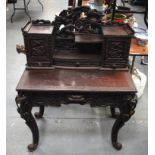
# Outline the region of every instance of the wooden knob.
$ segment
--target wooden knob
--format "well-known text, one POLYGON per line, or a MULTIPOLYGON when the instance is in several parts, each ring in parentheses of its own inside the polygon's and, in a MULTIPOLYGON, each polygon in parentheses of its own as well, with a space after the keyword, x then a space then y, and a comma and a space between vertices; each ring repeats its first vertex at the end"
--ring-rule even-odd
POLYGON ((20 53, 26 54, 25 46, 23 45, 18 45, 17 43, 16 48, 17 52, 20 53))

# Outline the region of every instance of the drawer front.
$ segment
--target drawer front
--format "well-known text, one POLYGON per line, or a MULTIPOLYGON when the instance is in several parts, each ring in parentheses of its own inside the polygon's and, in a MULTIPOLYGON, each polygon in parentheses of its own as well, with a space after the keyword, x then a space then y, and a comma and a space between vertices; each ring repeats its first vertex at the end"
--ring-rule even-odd
POLYGON ((48 61, 47 62, 45 61, 46 62, 41 61, 37 61, 35 62, 31 62, 27 63, 27 67, 51 67, 52 65, 52 63, 48 61))
POLYGON ((80 60, 66 60, 58 59, 54 59, 54 65, 59 66, 63 66, 78 67, 96 67, 100 65, 100 61, 94 61, 80 60))
POLYGON ((29 99, 30 103, 36 106, 41 105, 59 106, 62 104, 79 104, 83 105, 85 104, 89 104, 92 106, 106 106, 115 104, 118 105, 123 102, 121 102, 129 93, 125 92, 127 93, 95 93, 97 92, 92 93, 88 92, 90 93, 83 92, 85 93, 79 92, 65 92, 51 93, 45 92, 41 93, 37 92, 39 93, 24 93, 29 99))
POLYGON ((102 64, 104 67, 108 67, 112 68, 121 67, 119 68, 127 67, 128 63, 128 59, 130 46, 130 40, 131 42, 130 38, 119 38, 116 37, 112 38, 106 38, 103 46, 103 59, 102 64))

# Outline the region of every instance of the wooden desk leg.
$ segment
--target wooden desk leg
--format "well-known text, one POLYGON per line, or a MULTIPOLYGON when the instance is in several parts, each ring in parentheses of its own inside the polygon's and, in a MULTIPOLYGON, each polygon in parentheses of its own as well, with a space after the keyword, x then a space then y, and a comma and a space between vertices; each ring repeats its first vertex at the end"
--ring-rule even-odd
POLYGON ((111 139, 113 147, 117 149, 118 150, 120 150, 122 148, 122 144, 119 143, 117 139, 118 138, 118 134, 119 130, 125 123, 126 122, 127 122, 134 113, 135 112, 134 110, 136 106, 137 102, 137 98, 136 94, 129 94, 131 95, 127 95, 124 100, 122 105, 121 103, 119 108, 120 110, 120 114, 118 118, 116 120, 112 128, 111 139))
POLYGON ((22 95, 18 95, 15 100, 16 100, 17 108, 17 110, 21 117, 22 118, 25 120, 27 125, 30 129, 32 133, 33 140, 32 144, 30 144, 28 145, 28 149, 31 153, 33 151, 37 148, 39 141, 39 132, 38 127, 34 118, 31 112, 32 108, 33 107, 29 104, 28 103, 27 99, 26 97, 22 95))
POLYGON ((39 108, 39 112, 37 112, 34 114, 37 119, 38 117, 38 119, 43 117, 44 111, 44 106, 41 105, 39 108))

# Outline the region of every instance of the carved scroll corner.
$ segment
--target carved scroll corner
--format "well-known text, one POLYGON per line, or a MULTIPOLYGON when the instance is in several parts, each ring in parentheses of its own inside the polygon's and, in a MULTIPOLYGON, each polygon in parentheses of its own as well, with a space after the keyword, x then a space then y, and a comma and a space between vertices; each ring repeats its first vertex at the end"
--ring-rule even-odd
POLYGON ((15 99, 16 103, 19 104, 26 100, 26 96, 22 95, 17 95, 15 99))
POLYGON ((135 93, 131 94, 130 94, 126 96, 126 103, 129 104, 130 107, 135 108, 137 104, 138 100, 137 94, 135 93))
POLYGON ((30 115, 31 107, 27 104, 27 100, 26 96, 22 95, 17 95, 15 99, 17 107, 17 110, 21 117, 22 118, 26 120, 27 121, 31 121, 30 118, 31 118, 30 115))
POLYGON ((123 109, 123 114, 124 112, 123 116, 124 114, 124 118, 128 119, 129 118, 135 113, 135 110, 138 100, 136 93, 132 93, 134 94, 128 94, 124 99, 124 105, 122 109, 123 109))

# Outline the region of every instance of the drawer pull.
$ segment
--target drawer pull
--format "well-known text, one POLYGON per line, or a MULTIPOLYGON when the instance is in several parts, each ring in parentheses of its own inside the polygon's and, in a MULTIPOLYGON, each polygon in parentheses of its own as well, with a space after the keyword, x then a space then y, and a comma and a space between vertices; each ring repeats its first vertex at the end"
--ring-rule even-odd
POLYGON ((85 99, 83 96, 79 95, 72 95, 68 97, 68 99, 69 101, 80 102, 84 101, 85 99))
POLYGON ((78 62, 76 62, 76 67, 79 67, 80 65, 80 63, 78 62))

